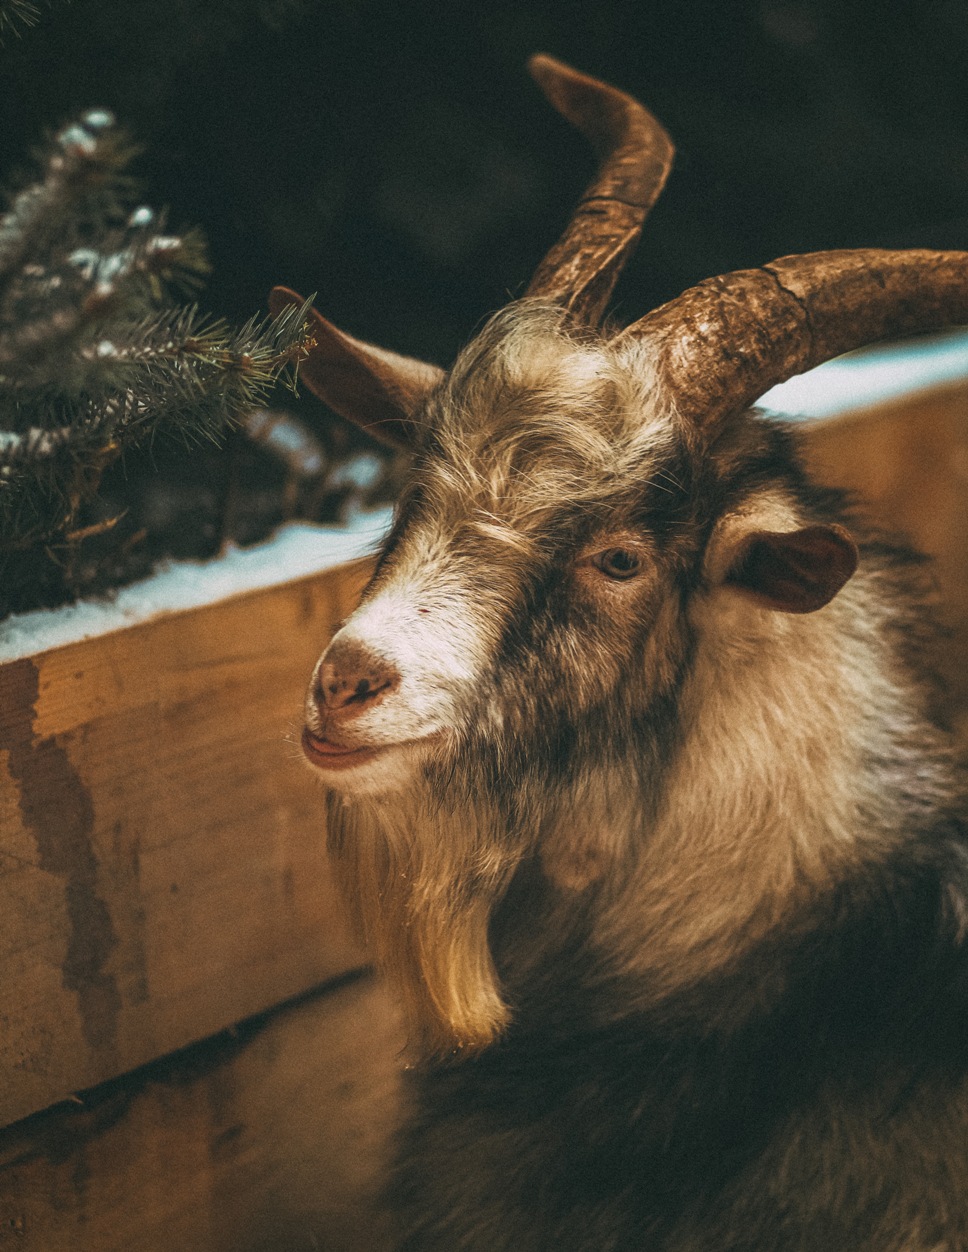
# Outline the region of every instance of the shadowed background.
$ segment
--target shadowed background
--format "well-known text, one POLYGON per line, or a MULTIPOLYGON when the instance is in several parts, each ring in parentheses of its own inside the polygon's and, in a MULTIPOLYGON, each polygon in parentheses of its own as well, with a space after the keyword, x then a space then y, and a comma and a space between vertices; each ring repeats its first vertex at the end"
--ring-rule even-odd
POLYGON ((11 171, 43 131, 84 106, 110 106, 146 148, 138 167, 149 203, 170 205, 172 225, 200 224, 209 239, 214 270, 202 304, 238 320, 261 306, 276 281, 319 292, 320 309, 356 334, 441 361, 448 360, 482 317, 522 289, 532 268, 554 238, 592 168, 587 147, 544 103, 522 68, 530 52, 547 50, 636 94, 661 117, 680 149, 674 173, 617 295, 617 314, 629 320, 706 276, 792 252, 863 245, 968 247, 968 6, 958 0, 737 0, 596 0, 496 0, 486 5, 326 0, 50 0, 37 25, 0 49, 0 169, 11 171))
MULTIPOLYGON (((628 322, 707 276, 797 252, 839 247, 968 247, 968 7, 960 0, 735 0, 597 0, 497 0, 486 6, 345 0, 37 0, 38 22, 0 45, 0 167, 11 190, 43 133, 90 107, 110 107, 144 149, 134 168, 147 204, 168 207, 171 230, 201 226, 214 268, 201 307, 238 325, 260 309, 274 283, 318 294, 318 309, 354 335, 445 364, 487 315, 518 294, 562 227, 595 165, 587 143, 547 106, 523 68, 530 53, 545 50, 626 89, 654 109, 679 147, 673 175, 615 296, 615 316, 628 322)), ((296 481, 291 466, 249 435, 229 432, 221 449, 159 437, 113 463, 72 525, 88 537, 46 567, 31 550, 7 570, 0 614, 98 592, 146 575, 160 556, 208 557, 231 542, 257 543, 288 518, 333 521, 359 492, 341 468, 369 443, 309 397, 279 392, 275 405, 296 416, 322 470, 296 481)), ((389 499, 396 487, 395 467, 377 462, 375 485, 361 492, 366 502, 389 499)))

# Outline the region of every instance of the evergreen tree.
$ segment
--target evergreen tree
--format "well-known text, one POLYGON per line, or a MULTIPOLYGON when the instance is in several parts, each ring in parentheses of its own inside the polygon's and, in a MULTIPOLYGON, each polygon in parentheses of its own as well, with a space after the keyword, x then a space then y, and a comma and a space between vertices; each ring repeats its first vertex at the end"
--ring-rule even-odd
POLYGON ((95 496, 106 468, 125 451, 167 431, 190 441, 215 439, 264 397, 280 372, 297 361, 305 346, 305 311, 295 308, 274 321, 253 320, 236 330, 175 299, 195 291, 208 265, 198 233, 169 234, 161 217, 146 207, 133 207, 133 185, 127 170, 135 149, 107 111, 90 111, 55 134, 45 148, 39 178, 15 195, 0 220, 0 616, 31 601, 30 583, 37 583, 37 602, 55 602, 85 588, 74 573, 79 545, 112 527, 114 518, 83 525, 82 510, 95 496))
MULTIPOLYGON (((9 32, 18 33, 23 28, 35 25, 41 16, 41 5, 33 0, 0 0, 0 42, 9 32)), ((41 0, 46 4, 50 0, 41 0)))

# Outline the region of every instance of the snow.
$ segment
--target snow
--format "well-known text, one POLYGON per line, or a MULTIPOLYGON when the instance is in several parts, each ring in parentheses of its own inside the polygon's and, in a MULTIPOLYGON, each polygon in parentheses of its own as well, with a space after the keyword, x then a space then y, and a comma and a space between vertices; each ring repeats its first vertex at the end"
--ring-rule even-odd
POLYGON ((147 579, 121 589, 109 599, 91 600, 58 608, 21 614, 0 622, 0 663, 99 636, 173 612, 183 611, 320 572, 373 553, 389 524, 392 510, 387 508, 354 516, 344 528, 294 523, 281 528, 270 541, 247 549, 230 548, 222 557, 206 562, 168 562, 147 579))
POLYGON ((757 403, 759 407, 783 416, 821 418, 865 407, 934 386, 968 377, 968 331, 962 331, 912 340, 905 344, 871 347, 833 360, 773 388, 757 403))
MULTIPOLYGON (((372 553, 390 523, 390 509, 353 516, 344 528, 294 523, 281 529, 271 541, 246 550, 230 549, 224 556, 209 562, 172 562, 160 568, 152 577, 118 591, 112 598, 23 614, 0 622, 0 663, 145 622, 164 614, 182 611, 319 572, 372 553)), ((915 340, 903 345, 874 347, 831 361, 770 390, 758 404, 776 414, 808 420, 846 412, 968 376, 968 330, 951 334, 915 340)), ((368 479, 370 466, 361 462, 349 477, 368 479)))

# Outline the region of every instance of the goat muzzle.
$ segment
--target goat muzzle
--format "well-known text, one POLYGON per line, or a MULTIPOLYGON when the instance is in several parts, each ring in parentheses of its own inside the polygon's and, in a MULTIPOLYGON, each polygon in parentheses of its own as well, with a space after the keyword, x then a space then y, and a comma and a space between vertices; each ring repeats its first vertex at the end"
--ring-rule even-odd
POLYGON ((314 685, 313 695, 320 713, 327 723, 348 721, 367 711, 399 686, 401 674, 392 663, 355 639, 336 640, 325 654, 318 668, 314 685))

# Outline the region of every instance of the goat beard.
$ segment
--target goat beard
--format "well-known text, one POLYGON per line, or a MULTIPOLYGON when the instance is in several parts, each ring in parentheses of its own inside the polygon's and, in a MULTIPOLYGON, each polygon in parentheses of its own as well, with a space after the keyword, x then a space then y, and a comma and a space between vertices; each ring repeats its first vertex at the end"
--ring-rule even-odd
POLYGON ((474 1054, 498 1039, 510 1020, 489 945, 489 922, 520 861, 522 852, 498 836, 508 825, 479 800, 445 804, 425 780, 406 794, 382 799, 361 796, 348 803, 335 794, 329 797, 328 834, 339 886, 366 947, 400 994, 409 1029, 410 1045, 418 1056, 437 1057, 474 1054))

